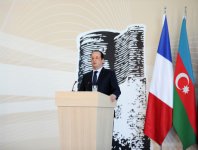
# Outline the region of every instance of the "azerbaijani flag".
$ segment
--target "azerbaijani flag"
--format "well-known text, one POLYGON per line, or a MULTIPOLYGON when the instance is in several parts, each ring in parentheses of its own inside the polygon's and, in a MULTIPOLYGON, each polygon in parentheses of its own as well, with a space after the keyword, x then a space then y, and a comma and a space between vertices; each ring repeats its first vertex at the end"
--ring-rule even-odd
POLYGON ((164 16, 164 22, 162 31, 159 44, 155 62, 153 74, 148 97, 148 103, 146 112, 146 116, 144 129, 144 133, 149 137, 155 141, 160 145, 161 145, 172 126, 172 121, 173 99, 173 70, 171 52, 168 27, 166 16, 164 16))
POLYGON ((187 148, 191 145, 196 143, 197 138, 197 134, 196 109, 195 86, 194 88, 195 80, 193 74, 192 66, 191 62, 191 58, 189 49, 187 33, 186 28, 186 19, 184 16, 181 29, 179 45, 176 63, 174 77, 174 100, 173 121, 173 125, 183 145, 183 149, 187 148))

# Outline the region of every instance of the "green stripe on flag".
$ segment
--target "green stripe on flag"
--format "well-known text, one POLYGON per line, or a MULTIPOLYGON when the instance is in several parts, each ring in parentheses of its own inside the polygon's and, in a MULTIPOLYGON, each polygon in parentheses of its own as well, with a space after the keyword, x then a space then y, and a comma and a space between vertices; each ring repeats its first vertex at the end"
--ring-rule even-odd
POLYGON ((174 97, 173 104, 174 102, 173 115, 173 125, 183 145, 183 149, 185 149, 189 147, 191 145, 196 143, 196 136, 190 123, 185 109, 176 90, 175 86, 174 89, 174 97))

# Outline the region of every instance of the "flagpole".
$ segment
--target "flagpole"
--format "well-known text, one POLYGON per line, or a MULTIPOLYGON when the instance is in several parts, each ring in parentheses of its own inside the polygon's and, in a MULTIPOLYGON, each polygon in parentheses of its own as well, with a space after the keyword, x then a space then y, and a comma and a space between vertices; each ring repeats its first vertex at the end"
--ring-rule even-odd
POLYGON ((160 145, 160 150, 162 150, 162 145, 160 145))
MULTIPOLYGON (((168 7, 164 6, 164 12, 163 17, 163 21, 162 25, 164 25, 164 21, 166 16, 167 8, 168 7)), ((160 146, 160 150, 162 150, 162 143, 160 146)))
MULTIPOLYGON (((164 11, 163 20, 163 24, 166 16, 167 8, 168 7, 164 6, 164 11)), ((162 150, 162 143, 160 146, 160 150, 162 150)))
POLYGON ((162 27, 164 24, 164 19, 165 21, 167 7, 165 5, 164 7, 164 11, 162 21, 162 27))
POLYGON ((184 15, 187 20, 187 6, 185 6, 184 15))

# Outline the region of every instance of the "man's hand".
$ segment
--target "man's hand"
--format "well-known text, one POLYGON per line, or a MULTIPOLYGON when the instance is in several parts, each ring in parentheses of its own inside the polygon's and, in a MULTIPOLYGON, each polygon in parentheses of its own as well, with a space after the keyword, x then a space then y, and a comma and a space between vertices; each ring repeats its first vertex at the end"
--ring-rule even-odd
POLYGON ((110 100, 113 102, 117 101, 116 100, 116 95, 112 94, 110 96, 110 100))

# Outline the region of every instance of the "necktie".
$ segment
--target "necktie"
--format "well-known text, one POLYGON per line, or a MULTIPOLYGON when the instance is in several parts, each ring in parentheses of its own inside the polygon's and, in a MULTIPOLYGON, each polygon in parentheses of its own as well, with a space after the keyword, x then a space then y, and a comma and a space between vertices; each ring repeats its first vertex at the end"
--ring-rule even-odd
POLYGON ((93 81, 92 84, 95 85, 96 85, 97 81, 97 75, 98 71, 94 71, 93 81))

